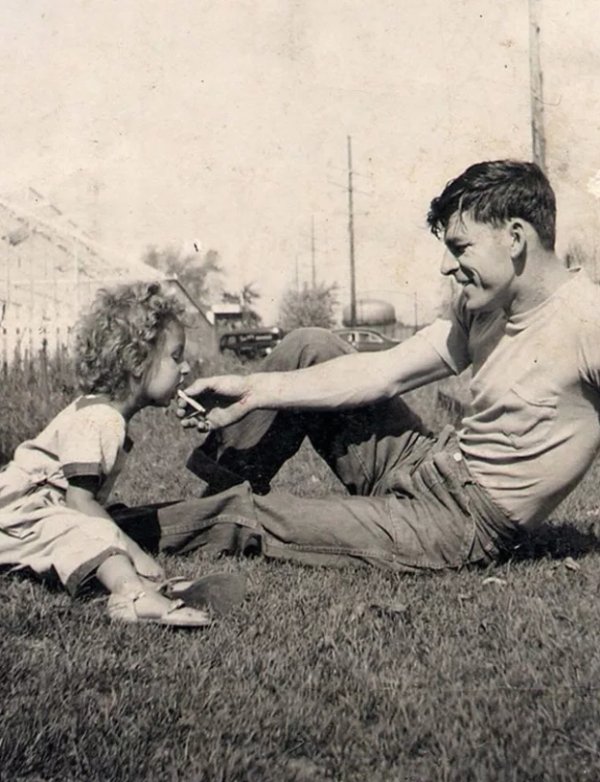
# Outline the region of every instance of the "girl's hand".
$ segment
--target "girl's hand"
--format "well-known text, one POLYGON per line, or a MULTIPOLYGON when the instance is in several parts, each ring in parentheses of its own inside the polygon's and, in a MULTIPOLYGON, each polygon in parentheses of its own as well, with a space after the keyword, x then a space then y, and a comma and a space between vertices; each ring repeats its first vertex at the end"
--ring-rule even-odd
POLYGON ((129 539, 127 542, 127 551, 138 574, 152 581, 159 581, 164 580, 165 576, 164 570, 153 557, 141 549, 137 543, 129 539))

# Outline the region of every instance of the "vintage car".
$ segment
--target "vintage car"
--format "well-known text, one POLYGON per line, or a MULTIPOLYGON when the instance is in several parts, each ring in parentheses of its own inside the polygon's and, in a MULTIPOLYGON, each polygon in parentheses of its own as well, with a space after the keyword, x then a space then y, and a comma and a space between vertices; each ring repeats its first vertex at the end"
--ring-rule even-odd
POLYGON ((360 352, 369 352, 383 350, 393 347, 400 343, 396 340, 390 339, 374 329, 360 327, 354 328, 343 328, 334 330, 334 332, 360 352))
POLYGON ((222 353, 230 352, 243 360, 254 360, 268 355, 272 350, 283 338, 284 332, 276 326, 269 328, 257 328, 227 332, 222 335, 219 340, 219 348, 222 353))

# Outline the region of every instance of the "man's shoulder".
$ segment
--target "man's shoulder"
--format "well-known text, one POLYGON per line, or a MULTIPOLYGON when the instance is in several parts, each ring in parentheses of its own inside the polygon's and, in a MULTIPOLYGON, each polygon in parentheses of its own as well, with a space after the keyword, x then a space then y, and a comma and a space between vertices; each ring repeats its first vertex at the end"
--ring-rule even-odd
POLYGON ((585 273, 579 273, 560 289, 556 297, 556 316, 562 321, 571 323, 575 328, 600 328, 600 286, 592 281, 585 273))

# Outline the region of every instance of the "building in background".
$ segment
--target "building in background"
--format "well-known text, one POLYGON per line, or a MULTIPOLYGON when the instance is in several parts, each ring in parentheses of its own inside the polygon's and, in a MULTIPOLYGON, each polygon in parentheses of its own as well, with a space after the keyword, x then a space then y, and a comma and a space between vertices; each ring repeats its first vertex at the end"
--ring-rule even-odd
POLYGON ((220 332, 235 330, 242 327, 244 315, 240 301, 223 301, 213 305, 209 312, 209 316, 213 321, 216 329, 220 332))
POLYGON ((216 348, 213 326, 200 307, 196 304, 176 278, 167 279, 162 272, 145 264, 118 258, 97 244, 37 191, 30 187, 23 195, 9 199, 0 199, 0 362, 11 363, 15 356, 33 356, 42 349, 51 353, 69 346, 71 330, 80 312, 92 299, 99 288, 137 280, 162 281, 183 299, 192 323, 192 341, 196 347, 205 346, 212 354, 216 348))

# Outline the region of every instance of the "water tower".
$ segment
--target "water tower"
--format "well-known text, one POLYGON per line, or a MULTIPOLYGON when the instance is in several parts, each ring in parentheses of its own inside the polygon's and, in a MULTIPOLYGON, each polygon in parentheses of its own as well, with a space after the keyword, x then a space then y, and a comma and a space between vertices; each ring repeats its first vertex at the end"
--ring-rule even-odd
MULTIPOLYGON (((387 335, 393 335, 396 319, 395 309, 391 303, 383 300, 382 299, 358 299, 356 303, 356 314, 355 325, 358 327, 366 327, 373 328, 387 335)), ((351 309, 349 305, 343 308, 342 319, 343 325, 347 327, 351 326, 351 309)))

